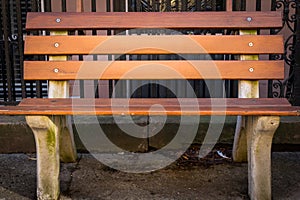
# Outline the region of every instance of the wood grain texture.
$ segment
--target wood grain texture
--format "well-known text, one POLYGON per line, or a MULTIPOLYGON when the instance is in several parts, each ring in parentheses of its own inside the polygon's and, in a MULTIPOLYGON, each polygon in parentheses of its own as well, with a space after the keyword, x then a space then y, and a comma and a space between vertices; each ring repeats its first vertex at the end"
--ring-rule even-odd
POLYGON ((284 75, 284 64, 282 60, 276 61, 179 61, 60 61, 24 61, 24 80, 87 80, 91 79, 94 80, 99 79, 103 80, 116 79, 149 79, 153 80, 164 79, 241 79, 254 80, 261 79, 265 80, 272 79, 282 79, 284 75))
POLYGON ((272 11, 268 12, 240 12, 235 12, 156 12, 131 12, 127 13, 123 12, 94 12, 75 13, 70 12, 64 13, 47 12, 43 13, 28 13, 26 27, 27 30, 38 30, 42 29, 49 30, 84 29, 123 29, 146 28, 230 28, 243 29, 266 28, 278 28, 282 26, 282 21, 281 12, 272 11), (246 20, 249 17, 253 18, 250 22, 246 20), (56 22, 56 19, 60 19, 60 23, 56 22))
POLYGON ((284 54, 283 36, 279 35, 262 35, 258 36, 248 35, 243 36, 239 35, 202 35, 198 36, 194 35, 178 35, 160 36, 156 35, 152 36, 123 36, 120 35, 116 36, 27 36, 25 39, 25 48, 24 53, 28 55, 41 55, 46 54, 50 55, 83 54, 208 54, 206 53, 215 54, 284 54), (252 46, 248 46, 251 42, 252 46))
POLYGON ((60 98, 51 99, 43 98, 37 98, 33 99, 28 97, 20 102, 19 106, 61 106, 65 105, 72 104, 76 106, 89 106, 94 104, 100 107, 105 106, 112 105, 112 101, 116 105, 123 106, 127 101, 132 106, 140 104, 151 105, 156 104, 158 101, 160 105, 165 106, 179 106, 177 105, 194 106, 190 103, 196 103, 200 107, 202 106, 207 107, 207 105, 211 105, 224 107, 224 105, 231 106, 235 105, 240 106, 260 106, 264 107, 268 106, 273 107, 273 106, 284 107, 290 107, 291 105, 287 99, 283 98, 236 98, 189 98, 129 98, 131 99, 123 98, 86 98, 82 99, 60 98))
POLYGON ((237 115, 278 116, 283 116, 287 115, 292 116, 300 116, 300 107, 291 107, 285 99, 204 99, 41 99, 34 99, 24 101, 18 106, 0 107, 0 114, 13 115, 174 115, 172 116, 181 115, 237 115), (157 104, 163 107, 153 106, 157 104))

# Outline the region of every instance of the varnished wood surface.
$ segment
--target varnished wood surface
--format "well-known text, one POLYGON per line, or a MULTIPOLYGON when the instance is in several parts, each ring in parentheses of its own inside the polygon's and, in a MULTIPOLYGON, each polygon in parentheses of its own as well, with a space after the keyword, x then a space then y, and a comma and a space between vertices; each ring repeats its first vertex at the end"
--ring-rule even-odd
POLYGON ((91 12, 73 13, 69 12, 63 13, 48 12, 42 13, 28 13, 26 27, 27 30, 35 30, 39 29, 52 30, 79 29, 121 29, 128 28, 126 29, 141 28, 230 28, 243 29, 266 28, 278 28, 282 26, 282 16, 281 12, 272 11, 268 12, 247 12, 244 11, 240 12, 172 12, 131 12, 127 13, 121 12, 97 12, 95 13, 91 12), (58 18, 60 22, 56 22, 58 18), (251 18, 251 21, 246 20, 251 18))
POLYGON ((172 116, 181 115, 250 115, 284 116, 286 115, 293 116, 300 116, 300 107, 294 107, 290 106, 286 99, 26 99, 18 106, 0 107, 0 114, 13 115, 168 115, 172 116))
POLYGON ((182 105, 193 106, 192 103, 198 104, 200 107, 209 105, 220 106, 224 106, 225 104, 229 106, 235 105, 240 106, 261 106, 266 107, 266 106, 290 107, 291 105, 287 99, 283 98, 221 98, 83 98, 50 98, 52 99, 44 98, 28 98, 22 100, 18 106, 53 106, 70 105, 72 104, 78 106, 89 106, 94 104, 98 106, 105 106, 113 104, 117 106, 121 106, 130 101, 130 105, 139 105, 143 104, 147 106, 156 104, 157 102, 161 105, 166 106, 182 105))
POLYGON ((245 79, 249 80, 264 79, 283 79, 284 73, 284 64, 282 60, 276 61, 193 61, 172 60, 174 61, 24 61, 24 76, 25 80, 77 80, 100 79, 104 80, 113 79, 150 79, 154 80, 163 79, 245 79))
POLYGON ((160 35, 144 36, 138 36, 134 35, 130 36, 123 36, 120 35, 116 36, 27 36, 25 39, 24 53, 28 55, 41 55, 46 54, 50 55, 85 54, 280 54, 284 53, 283 37, 279 35, 216 35, 172 35, 164 36, 160 35))

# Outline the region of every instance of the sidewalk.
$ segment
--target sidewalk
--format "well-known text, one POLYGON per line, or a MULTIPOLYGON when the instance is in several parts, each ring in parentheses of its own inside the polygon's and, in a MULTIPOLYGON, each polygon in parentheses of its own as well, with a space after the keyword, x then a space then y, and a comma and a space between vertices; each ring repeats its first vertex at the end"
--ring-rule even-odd
MULTIPOLYGON (((62 199, 248 199, 247 194, 247 164, 229 163, 210 165, 202 165, 195 163, 175 163, 165 169, 150 173, 144 174, 134 174, 126 173, 114 170, 103 165, 89 154, 79 154, 80 159, 77 163, 67 164, 61 164, 61 187, 62 199)), ((15 154, 0 154, 0 200, 31 199, 35 199, 36 181, 36 166, 35 155, 15 154)), ((300 199, 300 152, 284 153, 276 153, 272 153, 272 192, 274 200, 281 199, 300 199)))

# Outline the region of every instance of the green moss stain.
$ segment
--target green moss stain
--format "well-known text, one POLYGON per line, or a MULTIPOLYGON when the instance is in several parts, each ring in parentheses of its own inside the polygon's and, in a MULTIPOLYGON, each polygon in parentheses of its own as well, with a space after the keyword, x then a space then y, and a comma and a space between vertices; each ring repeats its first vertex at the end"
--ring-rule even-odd
POLYGON ((47 132, 46 142, 47 144, 48 149, 51 153, 55 152, 56 146, 56 141, 55 130, 52 128, 50 128, 47 132))

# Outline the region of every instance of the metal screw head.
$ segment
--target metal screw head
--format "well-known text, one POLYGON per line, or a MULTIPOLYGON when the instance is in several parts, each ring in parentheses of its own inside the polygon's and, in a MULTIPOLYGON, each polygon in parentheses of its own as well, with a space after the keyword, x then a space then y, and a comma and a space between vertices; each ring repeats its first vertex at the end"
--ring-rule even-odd
POLYGON ((60 72, 59 71, 58 67, 57 69, 56 67, 53 71, 56 73, 60 72))
POLYGON ((59 47, 59 43, 56 42, 54 45, 56 48, 59 47))
POLYGON ((249 22, 253 21, 252 20, 252 17, 247 17, 246 21, 247 20, 249 22))
POLYGON ((250 69, 249 67, 249 72, 252 72, 250 73, 254 72, 254 68, 252 66, 250 69))
POLYGON ((254 45, 254 43, 253 42, 249 42, 248 46, 249 44, 249 47, 253 47, 254 45))
POLYGON ((60 17, 59 19, 58 17, 56 20, 57 23, 60 23, 61 21, 60 17))

